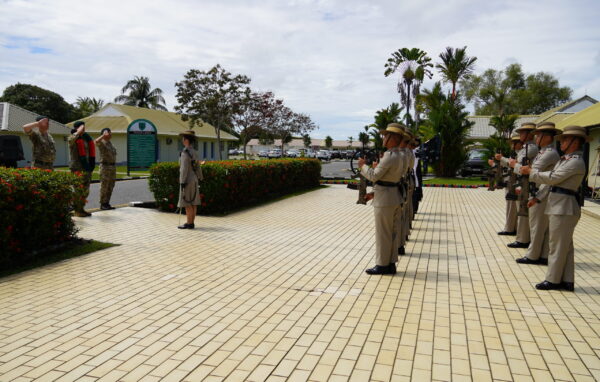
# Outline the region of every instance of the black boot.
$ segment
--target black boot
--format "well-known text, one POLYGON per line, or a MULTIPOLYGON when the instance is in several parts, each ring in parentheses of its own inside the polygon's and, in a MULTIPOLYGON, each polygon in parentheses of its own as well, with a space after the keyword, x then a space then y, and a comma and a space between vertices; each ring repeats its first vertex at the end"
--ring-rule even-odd
POLYGON ((398 248, 398 254, 401 255, 405 255, 405 248, 406 247, 402 246, 398 248))
POLYGON ((177 228, 182 229, 194 229, 195 227, 194 223, 184 223, 184 224, 177 227, 177 228))

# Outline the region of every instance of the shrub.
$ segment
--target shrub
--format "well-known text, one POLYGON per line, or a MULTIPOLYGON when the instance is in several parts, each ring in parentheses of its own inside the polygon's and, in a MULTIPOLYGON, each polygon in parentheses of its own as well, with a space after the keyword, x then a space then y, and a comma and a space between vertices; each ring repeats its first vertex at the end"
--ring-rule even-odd
POLYGON ((61 243, 72 239, 77 231, 70 212, 73 201, 77 198, 83 198, 81 191, 84 187, 79 177, 70 173, 36 169, 12 169, 0 167, 0 225, 0 269, 4 269, 26 262, 43 253, 48 246, 61 243))
MULTIPOLYGON (((305 189, 319 186, 321 166, 320 161, 313 159, 301 158, 297 159, 263 160, 259 161, 244 160, 207 162, 202 168, 204 179, 200 184, 200 195, 202 202, 198 209, 199 213, 205 214, 216 213, 224 213, 290 193, 305 189)), ((179 194, 179 164, 174 162, 156 163, 150 169, 149 187, 153 194, 160 210, 167 211, 176 211, 179 194)))

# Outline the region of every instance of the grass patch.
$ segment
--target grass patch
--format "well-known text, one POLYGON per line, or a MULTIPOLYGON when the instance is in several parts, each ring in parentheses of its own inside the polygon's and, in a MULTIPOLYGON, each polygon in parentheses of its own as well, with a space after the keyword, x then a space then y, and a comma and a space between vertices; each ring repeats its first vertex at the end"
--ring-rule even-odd
POLYGON ((37 257, 28 262, 17 265, 9 269, 4 269, 0 270, 0 278, 23 272, 29 270, 65 260, 77 257, 118 245, 118 244, 107 243, 91 240, 76 239, 65 247, 64 247, 51 252, 39 257, 37 257))
MULTIPOLYGON (((127 178, 127 166, 117 166, 117 170, 116 178, 119 179, 127 178)), ((139 176, 148 176, 151 174, 147 171, 130 171, 130 177, 139 176)), ((94 170, 92 174, 92 180, 99 180, 99 165, 97 165, 94 170)), ((53 169, 56 171, 70 172, 69 167, 62 167, 58 168, 53 169)))
POLYGON ((435 184, 446 185, 444 184, 453 185, 467 185, 465 186, 480 185, 487 184, 487 180, 482 180, 481 177, 475 177, 471 178, 436 178, 428 179, 423 181, 424 184, 435 184))

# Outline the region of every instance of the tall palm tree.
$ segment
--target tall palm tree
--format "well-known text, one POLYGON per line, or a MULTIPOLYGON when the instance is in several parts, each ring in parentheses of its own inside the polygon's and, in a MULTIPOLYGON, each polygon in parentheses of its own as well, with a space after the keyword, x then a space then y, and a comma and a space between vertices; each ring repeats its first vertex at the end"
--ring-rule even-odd
MULTIPOLYGON (((407 49, 409 48, 402 48, 393 53, 385 65, 385 70, 384 75, 387 77, 395 72, 399 72, 398 91, 400 94, 400 99, 406 111, 406 126, 411 127, 413 121, 411 118, 410 111, 414 104, 414 100, 420 92, 420 88, 426 76, 431 79, 432 75, 430 68, 432 68, 431 58, 427 56, 427 53, 417 48, 407 49)), ((418 113, 415 113, 414 125, 418 126, 418 113)))
POLYGON ((115 102, 127 105, 159 110, 167 111, 165 104, 165 100, 162 95, 163 91, 159 88, 152 89, 148 77, 141 77, 135 76, 133 80, 129 80, 126 85, 122 89, 122 94, 115 98, 115 102))
POLYGON ((515 127, 515 124, 519 116, 514 114, 501 114, 499 115, 491 116, 489 124, 493 126, 497 131, 499 135, 506 139, 510 138, 512 132, 515 127))
POLYGON ((452 85, 452 99, 456 99, 456 84, 462 79, 466 79, 473 73, 476 60, 476 57, 470 57, 466 55, 466 46, 462 48, 455 48, 447 47, 445 52, 443 52, 438 56, 442 59, 442 64, 437 64, 435 68, 439 69, 445 82, 450 82, 452 85))
POLYGON ((92 98, 88 97, 78 97, 75 103, 75 106, 77 110, 79 117, 82 118, 86 117, 96 112, 101 109, 104 105, 104 101, 101 99, 92 98))

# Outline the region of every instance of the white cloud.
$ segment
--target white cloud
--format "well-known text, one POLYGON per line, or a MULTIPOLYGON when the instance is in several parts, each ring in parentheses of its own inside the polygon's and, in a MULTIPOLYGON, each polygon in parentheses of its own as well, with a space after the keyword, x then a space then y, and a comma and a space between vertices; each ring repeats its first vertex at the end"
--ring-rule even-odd
POLYGON ((344 139, 359 132, 365 124, 371 123, 376 110, 398 101, 395 79, 383 77, 383 65, 393 50, 403 47, 418 47, 428 52, 434 60, 446 46, 468 46, 468 52, 478 57, 478 69, 501 68, 510 62, 520 62, 527 72, 547 71, 558 76, 562 84, 573 87, 576 97, 588 89, 588 94, 600 97, 597 66, 600 59, 600 29, 597 25, 600 7, 595 0, 566 2, 557 0, 541 4, 536 1, 494 1, 485 3, 465 0, 402 2, 387 0, 368 2, 354 0, 226 1, 117 1, 9 0, 2 3, 0 21, 0 89, 18 82, 35 84, 57 92, 72 103, 79 95, 113 100, 127 80, 136 75, 148 76, 153 86, 163 88, 170 110, 175 104, 175 84, 189 68, 208 69, 218 62, 231 72, 249 75, 258 90, 271 90, 297 111, 310 114, 321 128, 315 135, 344 139), (49 49, 47 54, 33 53, 49 49))

